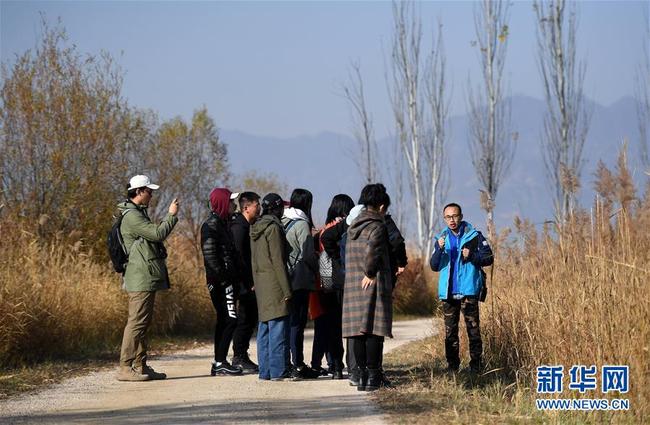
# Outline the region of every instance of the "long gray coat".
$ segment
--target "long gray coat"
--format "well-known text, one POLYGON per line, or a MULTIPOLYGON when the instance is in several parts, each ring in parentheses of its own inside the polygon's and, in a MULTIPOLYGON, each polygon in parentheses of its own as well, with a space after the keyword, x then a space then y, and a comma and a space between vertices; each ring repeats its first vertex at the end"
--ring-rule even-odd
POLYGON ((390 275, 389 250, 389 239, 383 216, 373 211, 364 210, 351 225, 347 232, 346 257, 346 271, 343 302, 343 337, 350 337, 368 334, 388 337, 392 337, 392 285, 390 275), (364 274, 370 278, 376 278, 376 283, 364 290, 361 285, 364 274))

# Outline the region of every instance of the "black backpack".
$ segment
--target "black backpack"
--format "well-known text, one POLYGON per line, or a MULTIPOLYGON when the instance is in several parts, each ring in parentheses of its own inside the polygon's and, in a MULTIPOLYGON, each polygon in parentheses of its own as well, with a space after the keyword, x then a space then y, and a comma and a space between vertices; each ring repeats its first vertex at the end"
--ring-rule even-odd
POLYGON ((125 209, 116 217, 114 217, 114 222, 111 229, 108 233, 107 238, 107 242, 108 252, 114 269, 116 273, 124 274, 126 270, 126 266, 128 262, 128 254, 126 250, 120 228, 123 217, 132 209, 125 209))

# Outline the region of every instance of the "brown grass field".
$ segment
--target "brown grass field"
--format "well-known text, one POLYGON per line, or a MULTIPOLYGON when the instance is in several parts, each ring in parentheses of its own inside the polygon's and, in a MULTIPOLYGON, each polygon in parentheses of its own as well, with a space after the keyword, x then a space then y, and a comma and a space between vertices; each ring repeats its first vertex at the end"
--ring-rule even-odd
MULTIPOLYGON (((602 177, 597 183, 598 195, 592 209, 574 214, 559 231, 549 225, 540 229, 525 220, 516 220, 513 230, 503 229, 495 245, 496 260, 493 272, 488 269, 490 293, 481 314, 486 370, 477 383, 462 376, 450 383, 444 371, 443 336, 421 342, 388 358, 397 372, 398 390, 387 391, 391 397, 381 397, 386 408, 406 418, 450 417, 488 423, 497 414, 497 422, 527 420, 546 422, 649 422, 650 416, 650 304, 648 282, 650 270, 650 185, 641 197, 624 198, 617 190, 604 191, 602 177), (565 366, 564 391, 558 398, 577 398, 579 393, 568 389, 568 368, 575 365, 629 365, 630 392, 626 394, 601 394, 599 389, 583 395, 590 398, 629 398, 629 412, 573 413, 542 413, 535 410, 537 365, 561 365, 565 366)), ((47 220, 30 223, 0 218, 0 249, 0 361, 4 377, 19 369, 61 359, 65 361, 94 358, 117 353, 126 316, 126 300, 118 276, 87 247, 86 241, 79 234, 58 234, 53 239, 40 236, 47 220)), ((181 238, 171 237, 169 244, 172 290, 162 294, 156 306, 153 335, 204 335, 212 330, 214 314, 205 288, 202 265, 181 238)), ((413 260, 396 293, 395 310, 402 315, 427 313, 436 308, 434 298, 435 276, 422 270, 422 262, 413 260)), ((467 356, 467 341, 462 329, 461 352, 467 356)))

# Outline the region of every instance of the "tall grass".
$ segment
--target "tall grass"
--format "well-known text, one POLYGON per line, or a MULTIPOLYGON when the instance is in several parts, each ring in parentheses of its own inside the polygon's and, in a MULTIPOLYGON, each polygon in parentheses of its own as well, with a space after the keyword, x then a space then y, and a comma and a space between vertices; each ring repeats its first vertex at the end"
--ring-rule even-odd
POLYGON ((490 298, 482 311, 482 326, 486 356, 490 368, 502 368, 513 376, 520 389, 535 393, 536 367, 543 365, 563 365, 565 370, 563 398, 576 398, 580 393, 568 390, 568 372, 572 365, 598 365, 598 389, 587 393, 582 397, 605 398, 600 389, 600 368, 604 365, 628 365, 630 373, 630 393, 613 395, 617 398, 630 398, 632 416, 642 422, 650 420, 650 290, 648 286, 650 275, 650 183, 642 199, 634 200, 633 192, 620 169, 618 177, 611 173, 598 176, 596 187, 599 193, 591 211, 578 213, 570 219, 558 234, 553 234, 548 226, 539 231, 528 221, 515 220, 515 238, 509 238, 506 231, 502 236, 490 288, 490 298))
MULTIPOLYGON (((41 228, 48 225, 44 217, 39 224, 29 224, 3 218, 0 222, 0 233, 3 239, 0 249, 0 365, 7 367, 27 364, 50 358, 79 357, 106 350, 117 351, 127 316, 127 298, 121 287, 120 277, 106 264, 98 264, 77 231, 67 235, 59 234, 52 239, 40 238, 41 228)), ((179 332, 206 332, 213 326, 214 316, 200 268, 193 259, 178 255, 180 242, 173 237, 169 243, 172 290, 159 292, 151 333, 164 334, 179 332)))

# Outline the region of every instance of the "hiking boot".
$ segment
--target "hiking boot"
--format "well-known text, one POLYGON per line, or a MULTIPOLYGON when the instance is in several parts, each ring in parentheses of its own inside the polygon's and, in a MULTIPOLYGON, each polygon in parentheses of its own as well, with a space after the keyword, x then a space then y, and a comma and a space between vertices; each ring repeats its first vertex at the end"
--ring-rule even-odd
POLYGON ((135 367, 134 370, 142 374, 147 375, 149 376, 151 380, 162 380, 166 379, 167 375, 164 373, 160 372, 156 372, 154 369, 147 365, 145 365, 141 368, 135 367))
POLYGON ((213 361, 211 368, 211 372, 210 372, 212 376, 219 375, 241 375, 243 372, 240 367, 236 367, 232 365, 226 361, 222 362, 217 362, 213 361))
POLYGON ((119 381, 136 382, 152 380, 150 376, 146 374, 143 374, 131 367, 126 366, 122 366, 118 372, 116 376, 117 380, 119 381))
POLYGON ((245 356, 246 357, 234 357, 232 362, 232 366, 236 367, 240 367, 244 373, 256 373, 260 371, 258 365, 251 361, 249 357, 245 356))

